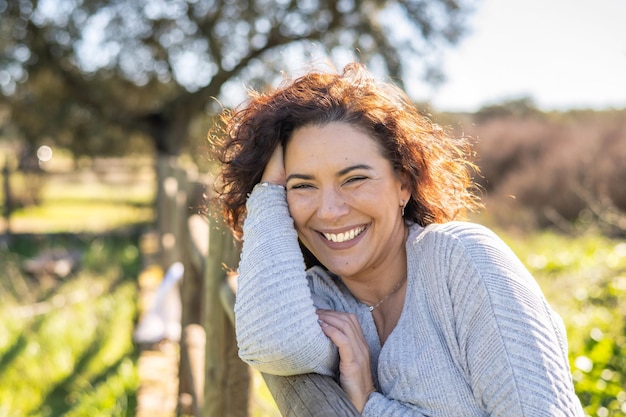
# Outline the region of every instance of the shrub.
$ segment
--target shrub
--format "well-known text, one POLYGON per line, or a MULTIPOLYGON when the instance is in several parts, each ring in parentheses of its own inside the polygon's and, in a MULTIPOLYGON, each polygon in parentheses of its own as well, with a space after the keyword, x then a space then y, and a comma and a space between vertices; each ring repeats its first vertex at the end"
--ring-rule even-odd
POLYGON ((557 225, 563 228, 570 228, 574 225, 588 225, 588 219, 596 220, 595 224, 609 227, 605 231, 623 233, 626 228, 605 220, 605 211, 626 213, 626 189, 623 185, 626 171, 626 110, 621 111, 553 113, 549 114, 533 113, 520 117, 509 116, 481 118, 479 114, 475 115, 477 122, 465 127, 465 134, 475 138, 479 165, 483 176, 479 181, 486 193, 485 200, 488 212, 498 224, 525 227, 544 227, 557 225))

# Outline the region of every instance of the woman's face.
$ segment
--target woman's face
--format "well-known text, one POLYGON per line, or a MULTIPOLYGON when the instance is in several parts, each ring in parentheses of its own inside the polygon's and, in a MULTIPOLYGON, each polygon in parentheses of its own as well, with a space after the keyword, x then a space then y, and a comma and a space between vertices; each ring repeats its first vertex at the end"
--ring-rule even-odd
POLYGON ((405 229, 400 207, 408 201, 410 194, 372 137, 346 123, 332 123, 322 126, 308 126, 297 129, 285 148, 285 165, 288 206, 301 241, 326 268, 343 278, 383 272, 394 262, 404 247, 405 229))

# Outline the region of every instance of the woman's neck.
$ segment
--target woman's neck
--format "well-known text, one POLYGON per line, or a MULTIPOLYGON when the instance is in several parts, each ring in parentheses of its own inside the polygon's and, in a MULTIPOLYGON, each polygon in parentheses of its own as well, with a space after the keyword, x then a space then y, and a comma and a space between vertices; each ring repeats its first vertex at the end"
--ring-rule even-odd
POLYGON ((407 277, 406 241, 408 234, 408 228, 405 227, 402 238, 396 241, 395 247, 390 248, 389 255, 384 264, 378 265, 378 267, 362 272, 353 276, 341 277, 343 282, 355 298, 366 305, 373 306, 377 304, 392 293, 397 291, 407 277))

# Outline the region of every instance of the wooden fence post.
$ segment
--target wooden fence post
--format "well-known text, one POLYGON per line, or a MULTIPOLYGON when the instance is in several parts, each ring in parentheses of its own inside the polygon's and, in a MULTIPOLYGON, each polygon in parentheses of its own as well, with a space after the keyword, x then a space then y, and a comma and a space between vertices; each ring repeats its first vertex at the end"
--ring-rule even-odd
POLYGON ((189 324, 203 324, 204 316, 204 273, 209 242, 209 225, 205 215, 198 214, 199 208, 203 203, 202 201, 205 185, 198 181, 189 181, 187 186, 188 206, 182 219, 180 245, 183 249, 181 255, 185 268, 184 278, 181 289, 181 297, 184 301, 184 307, 181 322, 183 328, 189 324))
POLYGON ((205 280, 205 317, 206 343, 204 412, 203 416, 238 417, 244 417, 248 415, 249 391, 249 370, 247 365, 241 361, 237 354, 237 350, 234 327, 225 311, 220 300, 220 291, 225 282, 227 272, 225 267, 236 268, 239 253, 230 232, 225 232, 226 227, 210 217, 209 244, 205 280))
POLYGON ((206 346, 206 333, 204 328, 198 324, 189 324, 183 328, 181 337, 179 369, 179 400, 178 405, 179 413, 183 412, 186 414, 190 413, 196 417, 202 417, 204 404, 204 381, 206 346))
POLYGON ((186 208, 181 205, 186 203, 184 171, 177 167, 177 163, 175 157, 158 155, 157 160, 157 178, 158 182, 157 197, 157 226, 159 238, 160 258, 160 265, 165 271, 172 264, 180 260, 180 242, 177 242, 181 234, 181 216, 186 212, 186 208))
POLYGON ((329 416, 356 417, 361 415, 356 409, 338 384, 331 377, 317 374, 307 374, 284 377, 275 375, 263 374, 264 379, 283 417, 325 417, 329 416))
POLYGON ((180 288, 182 310, 181 319, 181 332, 179 366, 179 410, 192 411, 193 415, 198 417, 202 415, 204 388, 205 335, 204 322, 204 275, 208 246, 209 233, 207 220, 203 216, 193 213, 201 203, 201 196, 205 186, 197 181, 189 181, 187 187, 188 203, 181 220, 183 222, 179 239, 182 247, 181 259, 185 267, 184 276, 180 288))

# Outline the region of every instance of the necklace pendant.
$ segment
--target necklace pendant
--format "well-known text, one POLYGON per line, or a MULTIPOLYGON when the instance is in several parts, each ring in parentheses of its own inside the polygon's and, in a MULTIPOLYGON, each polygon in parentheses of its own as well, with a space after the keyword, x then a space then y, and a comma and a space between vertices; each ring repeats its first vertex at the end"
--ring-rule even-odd
POLYGON ((370 312, 372 312, 375 308, 375 306, 368 306, 369 313, 370 312))

